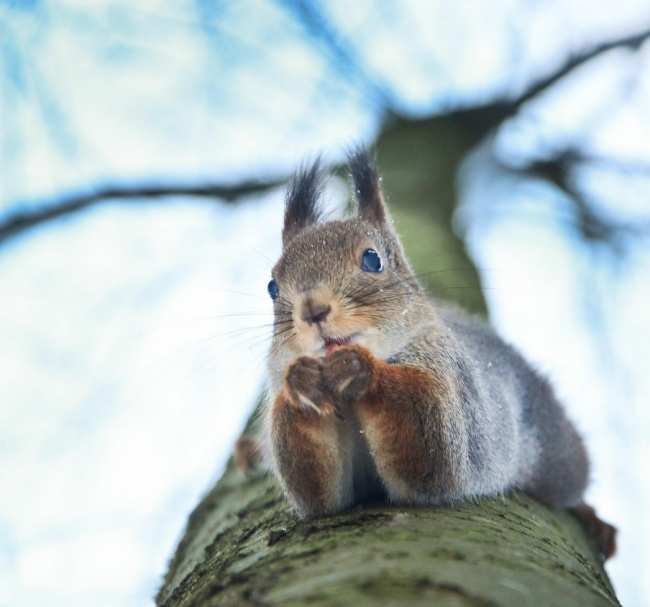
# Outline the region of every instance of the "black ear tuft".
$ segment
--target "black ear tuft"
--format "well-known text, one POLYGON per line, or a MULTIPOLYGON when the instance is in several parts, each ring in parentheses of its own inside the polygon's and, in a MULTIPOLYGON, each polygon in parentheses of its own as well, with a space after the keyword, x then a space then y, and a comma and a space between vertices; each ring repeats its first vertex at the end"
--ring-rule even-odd
POLYGON ((348 162, 355 189, 355 192, 359 207, 359 214, 365 219, 373 223, 384 224, 387 220, 388 214, 384 202, 377 171, 367 149, 360 147, 355 149, 348 154, 348 162))
POLYGON ((306 227, 318 221, 321 214, 318 204, 323 184, 323 175, 320 165, 320 158, 317 158, 311 166, 303 166, 296 172, 291 181, 288 188, 285 206, 284 223, 282 238, 285 246, 295 235, 306 227))

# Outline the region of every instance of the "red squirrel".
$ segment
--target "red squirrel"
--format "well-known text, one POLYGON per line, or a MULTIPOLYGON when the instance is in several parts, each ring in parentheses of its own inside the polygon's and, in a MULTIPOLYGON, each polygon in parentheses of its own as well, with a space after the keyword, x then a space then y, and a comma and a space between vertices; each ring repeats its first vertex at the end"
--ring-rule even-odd
POLYGON ((274 306, 274 335, 268 359, 270 390, 264 418, 264 450, 291 506, 301 518, 337 513, 361 502, 380 498, 399 505, 452 505, 464 499, 495 495, 518 489, 552 507, 572 508, 595 538, 605 559, 615 553, 615 528, 600 520, 583 501, 590 466, 583 442, 548 383, 514 348, 504 342, 487 323, 431 298, 418 283, 391 220, 375 167, 365 150, 351 153, 349 163, 358 206, 355 216, 335 221, 322 221, 318 206, 324 176, 317 162, 295 174, 287 193, 282 240, 282 256, 273 268, 268 290, 274 306))

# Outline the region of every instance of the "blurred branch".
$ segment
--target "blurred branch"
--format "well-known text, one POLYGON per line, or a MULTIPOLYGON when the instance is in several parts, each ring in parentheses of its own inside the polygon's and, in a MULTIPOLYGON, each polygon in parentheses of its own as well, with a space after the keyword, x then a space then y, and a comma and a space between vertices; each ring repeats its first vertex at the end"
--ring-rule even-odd
POLYGON ((585 164, 596 165, 603 170, 614 171, 625 174, 635 174, 650 177, 650 162, 645 162, 640 160, 630 159, 621 159, 602 156, 603 155, 590 154, 583 152, 575 151, 573 161, 576 165, 578 163, 585 164))
MULTIPOLYGON (((567 196, 568 200, 574 205, 575 222, 582 237, 588 242, 606 244, 620 252, 624 237, 650 237, 650 222, 618 221, 611 217, 603 217, 596 211, 593 203, 577 184, 575 177, 576 170, 580 167, 597 165, 599 169, 613 170, 621 172, 650 173, 650 167, 642 162, 617 160, 587 154, 575 147, 566 147, 548 158, 536 160, 524 166, 510 165, 498 159, 496 163, 505 171, 523 178, 539 178, 551 183, 567 196)), ((599 43, 569 57, 552 71, 529 84, 522 93, 510 100, 504 98, 495 100, 482 106, 462 109, 448 114, 446 118, 452 118, 462 126, 476 144, 495 131, 507 120, 515 116, 526 103, 544 93, 581 66, 611 50, 621 48, 636 50, 650 38, 650 28, 630 35, 599 43)))
MULTIPOLYGON (((208 184, 192 186, 160 185, 109 186, 86 193, 68 195, 40 203, 16 204, 11 206, 27 208, 31 210, 15 211, 0 222, 0 245, 19 233, 46 222, 90 207, 106 201, 161 198, 173 196, 189 196, 233 202, 242 197, 263 192, 282 184, 283 180, 244 181, 227 185, 221 184, 208 184)), ((450 110, 423 121, 417 121, 388 114, 385 130, 401 122, 416 124, 423 122, 453 122, 460 127, 466 138, 464 145, 469 149, 511 117, 527 102, 550 88, 577 68, 604 53, 617 48, 638 49, 650 36, 650 28, 633 35, 617 38, 593 46, 573 55, 553 71, 534 81, 518 96, 509 100, 502 98, 484 105, 450 110)), ((386 90, 364 71, 349 45, 345 43, 315 4, 302 0, 278 0, 294 13, 309 33, 322 42, 334 60, 364 83, 380 101, 384 112, 390 112, 393 104, 386 90)), ((567 161, 576 159, 566 152, 550 160, 538 161, 523 169, 508 168, 530 175, 535 174, 553 182, 575 200, 579 212, 583 218, 585 236, 604 234, 607 227, 602 220, 593 218, 594 214, 571 183, 567 161)))
POLYGON ((380 109, 390 115, 395 104, 386 87, 377 82, 376 78, 369 75, 366 71, 357 55, 353 50, 351 42, 345 39, 330 22, 314 0, 275 0, 281 5, 299 21, 308 35, 313 39, 321 43, 326 50, 332 62, 344 74, 355 77, 371 94, 375 99, 380 109))
POLYGON ((625 48, 632 50, 638 50, 643 43, 650 38, 650 29, 646 29, 633 35, 617 38, 601 43, 577 53, 570 57, 557 69, 534 82, 518 97, 513 102, 514 109, 517 110, 527 102, 550 88, 555 84, 574 70, 595 58, 611 50, 625 48))
POLYGON ((526 103, 548 90, 579 67, 609 51, 620 48, 636 50, 645 42, 650 39, 650 27, 635 34, 616 38, 592 46, 570 56, 559 66, 549 73, 535 80, 526 87, 524 91, 512 99, 501 98, 481 106, 462 109, 452 113, 469 128, 473 130, 478 143, 485 135, 494 130, 509 118, 514 117, 526 103))
POLYGON ((48 201, 39 202, 37 208, 33 203, 17 204, 16 206, 29 207, 29 210, 13 212, 0 221, 0 245, 18 234, 48 221, 107 202, 124 201, 134 202, 138 199, 158 199, 177 196, 197 197, 217 202, 233 203, 244 197, 263 193, 283 184, 284 180, 254 181, 250 180, 232 184, 211 183, 199 185, 143 185, 125 186, 115 185, 95 189, 89 192, 64 196, 48 201))
POLYGON ((508 173, 524 178, 534 178, 541 179, 552 184, 568 197, 573 204, 576 215, 576 222, 582 236, 586 241, 605 243, 617 248, 622 237, 650 237, 650 219, 646 221, 617 221, 610 217, 602 217, 595 209, 595 205, 591 204, 588 196, 579 187, 575 178, 576 171, 580 168, 596 165, 601 169, 611 170, 623 173, 634 172, 650 175, 650 165, 638 162, 632 162, 585 153, 573 147, 567 147, 548 158, 536 160, 521 166, 514 166, 501 160, 497 161, 498 166, 508 173))

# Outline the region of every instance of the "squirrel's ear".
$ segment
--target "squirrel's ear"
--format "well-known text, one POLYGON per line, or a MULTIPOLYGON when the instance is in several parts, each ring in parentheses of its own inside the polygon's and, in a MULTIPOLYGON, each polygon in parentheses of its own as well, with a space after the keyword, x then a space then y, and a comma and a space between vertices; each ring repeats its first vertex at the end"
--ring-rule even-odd
POLYGON ((373 161, 365 148, 357 148, 348 154, 348 163, 354 186, 359 208, 359 215, 371 223, 384 224, 390 220, 380 185, 380 181, 373 161))
POLYGON ((317 222, 321 214, 318 204, 323 182, 323 176, 320 166, 320 161, 318 157, 310 167, 303 167, 296 172, 291 181, 288 188, 285 206, 284 225, 282 234, 283 246, 287 245, 294 236, 308 226, 317 222))

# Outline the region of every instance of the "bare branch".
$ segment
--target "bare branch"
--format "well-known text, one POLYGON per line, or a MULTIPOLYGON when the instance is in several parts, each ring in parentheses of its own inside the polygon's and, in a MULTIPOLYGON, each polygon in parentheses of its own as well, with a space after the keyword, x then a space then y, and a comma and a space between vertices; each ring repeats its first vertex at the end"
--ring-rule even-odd
POLYGON ((632 50, 638 50, 643 43, 650 38, 650 29, 645 29, 633 35, 613 39, 593 46, 571 56, 557 69, 529 85, 525 91, 512 102, 513 107, 516 111, 527 102, 550 88, 574 70, 595 58, 613 49, 626 48, 632 50))
POLYGON ((629 175, 634 174, 646 177, 650 177, 650 162, 645 162, 641 160, 631 159, 624 159, 582 152, 576 152, 575 157, 575 163, 580 164, 596 166, 602 170, 616 172, 629 175))
POLYGON ((0 222, 0 245, 18 234, 48 221, 107 202, 158 199, 176 196, 194 197, 215 202, 233 203, 241 198, 266 192, 283 184, 285 180, 270 180, 268 181, 245 181, 234 184, 211 183, 199 185, 136 185, 132 186, 112 185, 82 193, 61 196, 49 201, 39 202, 38 207, 33 203, 16 204, 15 207, 26 207, 31 210, 17 211, 9 215, 0 222))
POLYGON ((368 74, 365 68, 354 50, 353 44, 338 32, 317 4, 308 0, 275 0, 281 5, 299 21, 307 34, 314 40, 321 43, 329 56, 331 63, 341 72, 366 88, 377 104, 377 108, 388 115, 392 114, 395 103, 387 87, 378 82, 375 76, 368 74))
POLYGON ((567 196, 574 208, 577 226, 586 242, 605 243, 615 248, 620 248, 621 237, 638 237, 647 238, 650 234, 650 221, 615 221, 610 216, 606 218, 597 213, 587 194, 576 184, 575 173, 577 169, 595 163, 601 168, 624 172, 630 170, 647 172, 650 167, 641 163, 628 164, 622 161, 589 154, 572 147, 568 147, 559 151, 552 157, 533 161, 523 166, 513 166, 499 159, 495 162, 505 172, 523 178, 535 178, 542 179, 552 184, 567 196))
MULTIPOLYGON (((53 219, 79 211, 106 201, 161 198, 173 196, 188 196, 233 202, 244 196, 261 193, 282 184, 284 180, 245 181, 228 185, 221 184, 187 185, 159 185, 109 186, 78 194, 67 195, 36 205, 32 203, 14 205, 36 210, 17 211, 0 221, 0 245, 21 232, 53 219)), ((617 38, 596 45, 574 55, 549 74, 533 82, 518 97, 509 100, 502 98, 482 106, 450 110, 429 120, 451 120, 461 125, 466 135, 476 144, 486 135, 497 128, 506 120, 516 114, 525 103, 548 89, 577 68, 608 51, 617 48, 638 49, 650 36, 650 28, 633 35, 617 38)), ((391 102, 386 92, 367 75, 348 46, 341 41, 323 15, 308 3, 298 0, 292 3, 287 0, 280 0, 296 13, 308 31, 321 40, 335 59, 369 86, 380 100, 389 120, 385 128, 400 121, 412 121, 390 113, 391 102)), ((537 163, 522 171, 545 176, 569 194, 568 180, 564 178, 558 182, 554 171, 560 169, 559 165, 537 163)))
POLYGON ((520 94, 512 99, 500 98, 481 106, 458 109, 447 114, 458 120, 472 132, 477 143, 486 135, 496 129, 504 122, 517 114, 524 104, 548 90, 579 67, 611 50, 619 48, 638 49, 645 42, 650 39, 650 28, 639 31, 635 34, 616 38, 588 47, 566 59, 562 64, 549 73, 535 80, 520 94))

